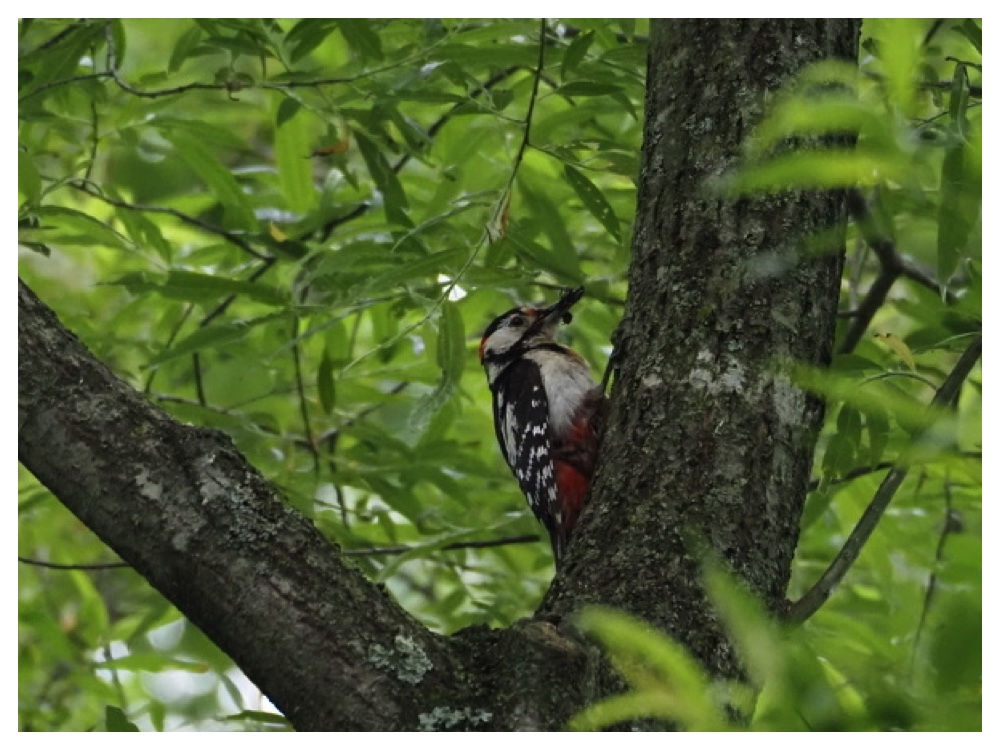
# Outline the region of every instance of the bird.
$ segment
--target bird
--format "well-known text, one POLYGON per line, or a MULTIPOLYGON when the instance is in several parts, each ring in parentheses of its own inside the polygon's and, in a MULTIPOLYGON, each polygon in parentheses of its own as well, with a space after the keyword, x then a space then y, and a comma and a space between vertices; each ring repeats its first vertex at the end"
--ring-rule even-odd
POLYGON ((607 412, 607 400, 603 387, 595 384, 588 362, 579 354, 556 340, 560 325, 573 321, 570 309, 584 296, 583 286, 565 290, 558 300, 548 307, 516 307, 496 317, 485 329, 478 349, 491 392, 495 432, 500 448, 534 515, 548 531, 557 570, 562 565, 570 539, 578 523, 591 482, 607 412))

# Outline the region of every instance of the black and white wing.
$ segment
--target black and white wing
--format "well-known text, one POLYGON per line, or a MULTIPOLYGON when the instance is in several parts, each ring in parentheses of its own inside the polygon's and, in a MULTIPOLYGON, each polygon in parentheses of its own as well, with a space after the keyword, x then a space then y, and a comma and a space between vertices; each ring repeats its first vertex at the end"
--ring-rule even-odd
POLYGON ((528 359, 514 361, 497 379, 493 391, 494 424, 498 440, 507 462, 518 481, 534 514, 550 532, 554 533, 556 521, 553 513, 557 507, 557 488, 552 460, 549 424, 549 405, 538 364, 528 359))

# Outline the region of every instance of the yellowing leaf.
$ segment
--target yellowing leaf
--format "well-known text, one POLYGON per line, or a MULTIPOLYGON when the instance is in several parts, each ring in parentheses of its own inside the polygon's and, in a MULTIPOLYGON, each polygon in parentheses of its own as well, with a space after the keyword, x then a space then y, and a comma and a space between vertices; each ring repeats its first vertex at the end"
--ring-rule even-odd
POLYGON ((881 341, 894 351, 907 365, 912 370, 916 370, 915 362, 911 351, 901 338, 892 333, 874 333, 875 338, 881 341))
POLYGON ((279 243, 288 240, 288 235, 283 232, 280 227, 275 224, 272 221, 269 226, 269 233, 272 238, 279 243))

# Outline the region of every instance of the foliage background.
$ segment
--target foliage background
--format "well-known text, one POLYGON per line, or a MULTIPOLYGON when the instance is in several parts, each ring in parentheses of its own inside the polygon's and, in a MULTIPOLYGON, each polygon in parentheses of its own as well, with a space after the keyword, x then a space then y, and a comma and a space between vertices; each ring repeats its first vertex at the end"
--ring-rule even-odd
MULTIPOLYGON (((519 302, 552 299, 563 286, 587 284, 568 336, 600 373, 623 305, 642 127, 646 21, 550 20, 539 77, 539 20, 387 20, 255 21, 22 21, 19 25, 19 220, 22 276, 99 358, 181 420, 223 429, 295 506, 428 626, 447 633, 478 622, 502 627, 532 613, 552 574, 550 554, 533 520, 494 444, 488 390, 472 353, 488 320, 519 302)), ((744 167, 720 187, 740 193, 813 186, 857 188, 836 360, 830 373, 813 382, 830 400, 789 598, 805 592, 842 545, 891 463, 906 457, 915 467, 841 588, 792 638, 822 670, 803 679, 836 708, 807 707, 760 726, 815 726, 806 716, 853 728, 977 729, 981 719, 981 376, 977 368, 952 415, 939 420, 916 454, 910 437, 919 414, 981 323, 981 35, 978 20, 866 22, 859 78, 839 67, 812 72, 769 107, 769 118, 748 143, 744 167), (817 136, 858 133, 856 152, 817 147, 817 136), (810 75, 851 91, 811 88, 810 75)), ((129 569, 64 570, 23 563, 19 565, 19 723, 22 729, 282 727, 228 659, 129 569)), ((19 485, 19 556, 67 565, 113 560, 111 553, 22 468, 19 485)))

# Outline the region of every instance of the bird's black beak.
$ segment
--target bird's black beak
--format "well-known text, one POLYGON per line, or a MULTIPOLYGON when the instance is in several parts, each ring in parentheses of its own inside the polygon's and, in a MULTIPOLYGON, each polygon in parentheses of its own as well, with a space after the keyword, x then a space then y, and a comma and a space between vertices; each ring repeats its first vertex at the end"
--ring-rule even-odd
POLYGON ((572 319, 572 315, 569 311, 572 306, 581 299, 584 294, 584 289, 582 286, 571 289, 566 289, 561 296, 558 301, 549 307, 541 310, 537 320, 547 322, 555 318, 559 319, 564 323, 569 323, 572 319))

